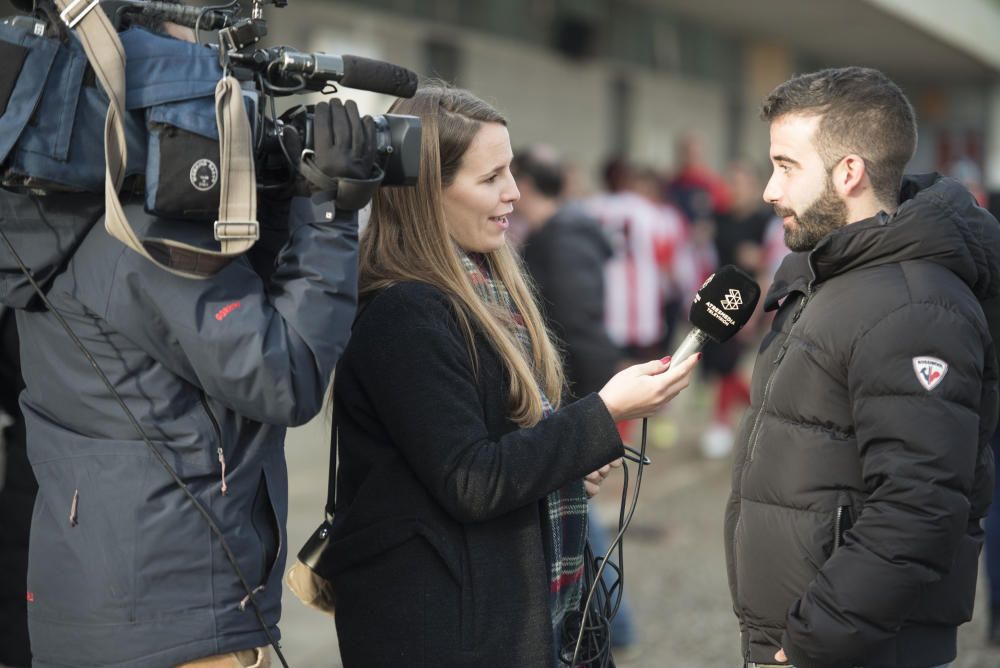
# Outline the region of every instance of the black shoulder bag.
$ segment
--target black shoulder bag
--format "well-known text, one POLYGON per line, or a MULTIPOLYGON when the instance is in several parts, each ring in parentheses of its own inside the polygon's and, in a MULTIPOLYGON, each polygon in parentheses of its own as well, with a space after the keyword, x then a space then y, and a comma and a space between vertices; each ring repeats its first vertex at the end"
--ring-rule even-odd
MULTIPOLYGON (((332 421, 328 481, 328 493, 325 508, 325 519, 313 533, 298 553, 296 562, 287 571, 285 581, 290 590, 305 604, 327 614, 334 615, 335 596, 331 579, 333 566, 332 522, 335 514, 338 448, 339 435, 335 410, 332 421)), ((359 306, 351 329, 356 326, 365 310, 382 293, 378 293, 359 306)))
POLYGON ((289 588, 304 604, 327 614, 334 615, 335 596, 330 578, 332 563, 332 523, 335 512, 337 465, 338 441, 337 421, 335 415, 332 424, 328 484, 328 493, 325 509, 325 518, 299 551, 295 562, 286 573, 285 580, 289 588))

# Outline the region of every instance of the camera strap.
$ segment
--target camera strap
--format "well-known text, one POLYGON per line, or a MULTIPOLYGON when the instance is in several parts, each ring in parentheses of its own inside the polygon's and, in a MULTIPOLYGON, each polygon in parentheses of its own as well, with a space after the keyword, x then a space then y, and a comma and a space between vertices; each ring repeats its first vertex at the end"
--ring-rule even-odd
POLYGON ((361 209, 370 202, 376 190, 384 179, 384 171, 377 164, 373 170, 375 174, 371 179, 352 179, 344 177, 333 178, 326 175, 315 164, 312 151, 305 151, 298 167, 300 174, 321 191, 332 192, 339 209, 351 211, 361 209))
POLYGON ((335 411, 334 411, 331 427, 330 460, 329 458, 328 472, 327 499, 325 505, 325 511, 327 520, 331 522, 335 514, 339 442, 339 431, 335 411))
POLYGON ((216 113, 220 145, 220 203, 218 219, 214 222, 214 236, 220 245, 219 250, 211 250, 165 238, 139 238, 128 221, 118 195, 124 177, 127 154, 124 125, 125 109, 125 52, 117 33, 97 0, 55 0, 62 20, 75 31, 94 71, 109 100, 104 132, 105 166, 105 223, 107 232, 170 273, 192 278, 205 278, 219 271, 236 257, 251 248, 260 235, 256 216, 256 182, 249 124, 239 84, 231 75, 219 80, 215 91, 216 113))

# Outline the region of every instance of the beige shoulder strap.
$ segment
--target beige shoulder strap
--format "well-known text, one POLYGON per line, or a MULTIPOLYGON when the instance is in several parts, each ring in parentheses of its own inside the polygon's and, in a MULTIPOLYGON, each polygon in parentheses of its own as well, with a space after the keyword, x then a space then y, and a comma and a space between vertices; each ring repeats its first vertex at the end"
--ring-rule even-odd
POLYGON ((213 251, 167 239, 155 238, 140 239, 129 224, 118 196, 127 163, 127 150, 124 127, 125 109, 125 53, 117 34, 97 0, 55 0, 68 27, 74 29, 99 80, 110 101, 105 126, 105 219, 108 232, 134 250, 168 271, 191 278, 203 278, 213 275, 238 255, 248 250, 258 238, 258 224, 256 220, 256 184, 249 124, 239 84, 232 76, 225 76, 217 85, 215 95, 216 116, 219 133, 220 163, 220 211, 214 226, 215 239, 220 242, 220 250, 213 251))

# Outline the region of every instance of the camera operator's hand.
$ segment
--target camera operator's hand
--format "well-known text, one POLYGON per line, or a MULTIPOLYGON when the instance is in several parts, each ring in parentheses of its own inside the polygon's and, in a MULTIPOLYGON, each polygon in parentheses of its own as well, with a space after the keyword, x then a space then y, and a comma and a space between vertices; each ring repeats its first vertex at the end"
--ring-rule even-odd
POLYGON ((338 99, 333 99, 330 103, 321 102, 316 105, 314 113, 314 148, 315 154, 314 165, 330 178, 346 178, 360 180, 369 179, 372 175, 376 152, 375 128, 374 123, 370 117, 361 118, 355 102, 349 99, 345 105, 338 99))
POLYGON ((299 165, 300 172, 313 192, 330 191, 334 193, 338 208, 350 210, 360 209, 367 204, 383 176, 381 169, 376 164, 376 150, 375 127, 373 120, 368 116, 361 118, 354 100, 343 104, 338 98, 329 103, 323 101, 315 106, 313 123, 314 145, 312 155, 305 155, 299 165))

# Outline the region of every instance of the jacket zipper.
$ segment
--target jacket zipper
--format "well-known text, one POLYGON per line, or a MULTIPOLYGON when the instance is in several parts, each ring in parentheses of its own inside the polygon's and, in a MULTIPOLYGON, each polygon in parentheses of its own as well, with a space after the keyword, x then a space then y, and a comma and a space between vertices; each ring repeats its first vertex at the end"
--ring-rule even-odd
POLYGON ((853 524, 851 516, 851 506, 847 505, 840 505, 837 510, 835 522, 834 551, 844 544, 844 534, 851 528, 853 524))
POLYGON ((844 507, 840 505, 837 509, 835 521, 834 550, 839 549, 841 542, 841 530, 844 507))
POLYGON ((221 495, 227 495, 228 487, 226 480, 226 465, 224 451, 222 447, 222 438, 221 429, 216 418, 209 405, 205 394, 203 391, 200 395, 201 402, 205 411, 211 422, 216 436, 217 450, 218 460, 220 464, 221 472, 221 495))
POLYGON ((758 431, 761 417, 766 406, 772 383, 778 368, 786 352, 790 341, 802 313, 815 291, 816 274, 811 260, 816 249, 812 249, 807 258, 807 262, 811 275, 811 279, 807 285, 807 292, 792 317, 792 324, 786 337, 772 365, 773 367, 766 383, 760 406, 756 415, 750 437, 750 446, 746 463, 744 465, 744 470, 747 463, 752 462, 759 435, 758 431))
MULTIPOLYGON (((772 383, 778 367, 786 352, 789 342, 804 309, 815 292, 816 274, 812 264, 813 248, 808 257, 808 264, 812 278, 807 285, 807 292, 792 318, 792 324, 786 337, 772 365, 772 369, 766 383, 760 406, 755 417, 749 440, 750 444, 747 459, 744 463, 741 475, 740 487, 742 492, 743 480, 748 464, 753 461, 753 457, 759 435, 758 431, 761 417, 767 404, 772 383)), ((742 523, 742 508, 738 516, 733 536, 734 544, 742 523)), ((746 662, 749 663, 749 647, 746 654, 746 662)), ((733 547, 734 561, 736 558, 735 543, 733 547)))
MULTIPOLYGON (((810 282, 806 295, 803 299, 793 317, 793 322, 788 334, 772 364, 773 367, 766 383, 760 406, 756 415, 749 439, 750 445, 747 459, 743 466, 742 475, 746 472, 747 465, 752 462, 759 436, 758 430, 761 417, 768 400, 773 380, 776 375, 777 369, 787 350, 788 345, 802 312, 813 294, 812 282, 810 282)), ((734 531, 733 539, 735 543, 742 521, 742 508, 734 531)), ((743 483, 741 474, 741 490, 743 483)), ((735 544, 734 546, 734 559, 735 557, 735 544)))
POLYGON ((759 436, 760 421, 768 400, 774 378, 779 366, 787 351, 791 339, 803 311, 814 293, 813 286, 811 282, 808 287, 807 292, 792 317, 792 325, 772 364, 772 369, 766 383, 760 406, 756 415, 751 433, 750 444, 747 461, 752 463, 759 436))

